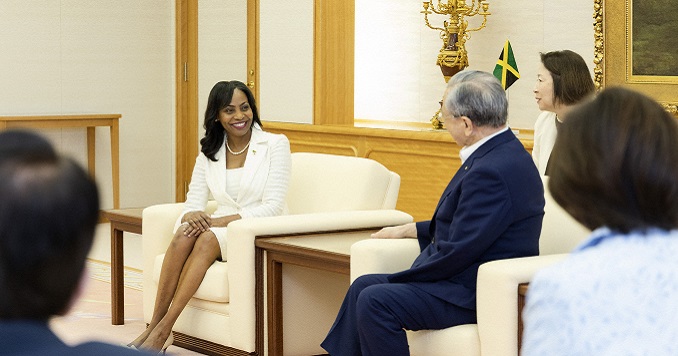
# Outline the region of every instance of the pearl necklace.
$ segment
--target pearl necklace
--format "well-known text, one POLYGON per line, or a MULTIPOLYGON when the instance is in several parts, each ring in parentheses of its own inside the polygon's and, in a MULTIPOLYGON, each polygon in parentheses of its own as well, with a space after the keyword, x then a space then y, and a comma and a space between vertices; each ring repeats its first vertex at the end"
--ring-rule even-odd
POLYGON ((239 155, 245 152, 249 146, 251 141, 252 140, 248 141, 248 142, 243 149, 237 152, 234 152, 230 147, 228 144, 228 140, 226 140, 226 146, 228 151, 233 155, 239 155))

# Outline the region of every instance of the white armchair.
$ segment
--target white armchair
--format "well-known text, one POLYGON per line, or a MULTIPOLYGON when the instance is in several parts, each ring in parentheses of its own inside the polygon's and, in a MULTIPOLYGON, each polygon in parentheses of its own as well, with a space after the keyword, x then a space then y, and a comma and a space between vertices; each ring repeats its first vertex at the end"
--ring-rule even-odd
MULTIPOLYGON (((375 161, 363 158, 311 153, 292 153, 292 170, 287 202, 290 215, 239 220, 229 224, 229 244, 226 261, 214 263, 209 269, 200 287, 175 324, 175 344, 207 353, 237 355, 264 354, 263 305, 255 306, 257 278, 265 277, 255 273, 255 240, 257 236, 266 236, 379 227, 402 224, 413 220, 408 214, 394 210, 399 191, 400 177, 375 161)), ((173 235, 172 230, 176 219, 184 208, 182 203, 151 206, 143 211, 143 295, 144 321, 149 322, 152 316, 160 269, 166 249, 173 235)), ((207 208, 214 210, 215 205, 212 201, 207 208)), ((349 284, 348 279, 335 283, 349 284)), ((295 308, 285 306, 286 311, 295 308)))
MULTIPOLYGON (((544 181, 546 206, 540 239, 540 256, 493 261, 482 265, 478 272, 477 295, 477 309, 478 323, 457 326, 441 330, 408 331, 407 336, 411 354, 426 356, 461 355, 518 356, 518 284, 528 283, 538 270, 563 259, 567 253, 588 236, 589 231, 567 214, 552 198, 547 188, 547 177, 544 181)), ((357 241, 351 248, 351 281, 361 275, 371 273, 391 273, 407 269, 419 253, 419 246, 416 239, 390 240, 374 240, 357 241)))

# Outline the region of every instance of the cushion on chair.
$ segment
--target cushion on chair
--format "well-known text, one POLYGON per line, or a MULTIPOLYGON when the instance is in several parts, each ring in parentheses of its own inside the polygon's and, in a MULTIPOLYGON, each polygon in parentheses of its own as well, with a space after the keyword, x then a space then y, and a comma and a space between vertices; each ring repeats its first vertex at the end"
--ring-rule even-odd
MULTIPOLYGON (((206 300, 214 302, 225 303, 229 302, 229 282, 227 273, 228 271, 228 264, 225 262, 215 261, 209 268, 203 280, 195 294, 194 298, 206 300)), ((156 257, 153 272, 153 279, 156 285, 156 289, 159 282, 160 273, 165 254, 161 254, 156 257)))
POLYGON ((355 210, 392 209, 396 206, 393 198, 399 194, 392 194, 392 189, 400 186, 400 177, 378 162, 370 159, 347 156, 313 153, 293 153, 292 158, 292 170, 287 200, 289 214, 300 214, 314 212, 329 212, 355 210), (309 197, 323 197, 319 199, 309 199, 309 197))
POLYGON ((545 213, 541 231, 539 245, 540 255, 547 255, 565 253, 570 252, 590 234, 590 231, 569 215, 553 198, 548 187, 548 177, 542 177, 545 193, 545 205, 544 209, 545 213))
POLYGON ((448 328, 441 330, 431 330, 407 331, 407 336, 410 347, 411 356, 450 356, 448 355, 461 356, 480 355, 480 342, 476 324, 467 324, 448 328))

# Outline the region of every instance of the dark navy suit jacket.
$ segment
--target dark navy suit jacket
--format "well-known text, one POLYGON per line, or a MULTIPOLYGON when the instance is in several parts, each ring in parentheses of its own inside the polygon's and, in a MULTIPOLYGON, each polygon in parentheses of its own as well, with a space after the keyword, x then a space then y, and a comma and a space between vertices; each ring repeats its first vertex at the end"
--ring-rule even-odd
POLYGON ((70 346, 66 344, 55 335, 49 328, 46 322, 34 321, 22 321, 0 320, 0 355, 85 355, 106 356, 121 355, 136 356, 151 355, 151 354, 119 346, 98 342, 89 342, 74 346, 70 346))
POLYGON ((538 255, 538 243, 544 211, 544 194, 542 181, 530 155, 512 132, 508 130, 492 138, 483 144, 465 161, 449 183, 442 196, 431 220, 417 223, 418 240, 422 251, 410 269, 388 276, 390 282, 412 284, 432 295, 464 308, 476 310, 476 283, 478 267, 485 262, 501 259, 538 255))

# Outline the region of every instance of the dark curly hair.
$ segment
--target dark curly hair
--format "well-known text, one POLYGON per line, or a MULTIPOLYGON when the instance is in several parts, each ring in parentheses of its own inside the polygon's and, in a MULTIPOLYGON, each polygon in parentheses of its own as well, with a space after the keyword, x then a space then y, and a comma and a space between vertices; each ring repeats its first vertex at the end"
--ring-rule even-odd
POLYGON ((246 95, 253 114, 253 124, 255 123, 262 127, 263 126, 259 117, 254 97, 250 90, 243 82, 235 81, 221 81, 215 84, 210 92, 206 109, 203 126, 205 130, 205 136, 200 140, 201 148, 201 152, 212 161, 217 161, 215 156, 223 143, 225 132, 224 128, 218 120, 220 111, 231 103, 233 95, 235 89, 239 89, 246 95))

